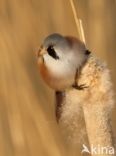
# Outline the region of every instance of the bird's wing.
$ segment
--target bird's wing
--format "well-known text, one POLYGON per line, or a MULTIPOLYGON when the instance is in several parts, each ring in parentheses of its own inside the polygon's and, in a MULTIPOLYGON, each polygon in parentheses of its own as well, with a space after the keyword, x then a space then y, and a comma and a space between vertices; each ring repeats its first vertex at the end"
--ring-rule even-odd
POLYGON ((56 116, 57 122, 58 122, 61 116, 62 110, 61 109, 63 102, 63 101, 65 97, 65 92, 61 91, 57 91, 55 92, 56 100, 56 116))

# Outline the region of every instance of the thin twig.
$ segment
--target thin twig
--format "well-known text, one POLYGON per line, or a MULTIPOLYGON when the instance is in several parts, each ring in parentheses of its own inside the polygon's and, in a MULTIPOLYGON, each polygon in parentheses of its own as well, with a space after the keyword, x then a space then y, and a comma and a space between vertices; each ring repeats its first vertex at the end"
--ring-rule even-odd
POLYGON ((79 19, 80 27, 80 29, 82 40, 85 44, 86 46, 86 43, 84 31, 82 21, 83 20, 79 19))
POLYGON ((86 44, 85 38, 84 31, 82 24, 82 20, 78 18, 76 9, 74 3, 74 1, 72 0, 70 0, 71 7, 73 12, 73 15, 75 20, 77 31, 79 32, 79 36, 82 41, 86 44))

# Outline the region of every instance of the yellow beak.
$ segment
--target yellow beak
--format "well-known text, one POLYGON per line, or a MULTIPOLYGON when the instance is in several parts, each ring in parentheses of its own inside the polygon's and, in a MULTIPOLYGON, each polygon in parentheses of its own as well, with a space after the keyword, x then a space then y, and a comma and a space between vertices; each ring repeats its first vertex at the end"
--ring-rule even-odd
POLYGON ((44 48, 42 47, 44 46, 40 46, 39 50, 37 52, 37 56, 40 57, 44 55, 46 53, 47 53, 46 49, 44 48))

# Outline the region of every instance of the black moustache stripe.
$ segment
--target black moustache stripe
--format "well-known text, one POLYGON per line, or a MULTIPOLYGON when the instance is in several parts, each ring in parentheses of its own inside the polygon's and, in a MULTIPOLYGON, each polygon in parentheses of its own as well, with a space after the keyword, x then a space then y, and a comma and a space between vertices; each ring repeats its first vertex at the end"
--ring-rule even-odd
POLYGON ((57 60, 58 58, 59 60, 59 57, 56 53, 53 47, 54 46, 49 46, 47 49, 48 54, 52 57, 57 60))

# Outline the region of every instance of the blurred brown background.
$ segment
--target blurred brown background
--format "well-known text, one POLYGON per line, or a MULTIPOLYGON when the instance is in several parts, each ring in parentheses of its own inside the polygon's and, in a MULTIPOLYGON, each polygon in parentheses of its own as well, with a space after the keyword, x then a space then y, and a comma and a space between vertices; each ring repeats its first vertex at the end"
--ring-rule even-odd
MULTIPOLYGON (((78 36, 76 27, 71 7, 69 0, 53 0, 49 1, 43 0, 0 0, 0 156, 63 156, 68 155, 72 156, 71 152, 67 152, 64 143, 61 138, 58 126, 55 120, 54 109, 54 93, 44 83, 40 77, 35 57, 35 50, 41 43, 45 36, 54 32, 58 32, 67 35, 71 35, 78 36)), ((88 48, 99 57, 107 62, 108 65, 111 70, 112 79, 114 83, 114 89, 116 86, 116 45, 115 41, 116 35, 116 0, 75 0, 75 6, 77 10, 79 18, 82 18, 87 45, 88 48)), ((116 130, 116 112, 114 108, 112 116, 114 133, 116 130)))

